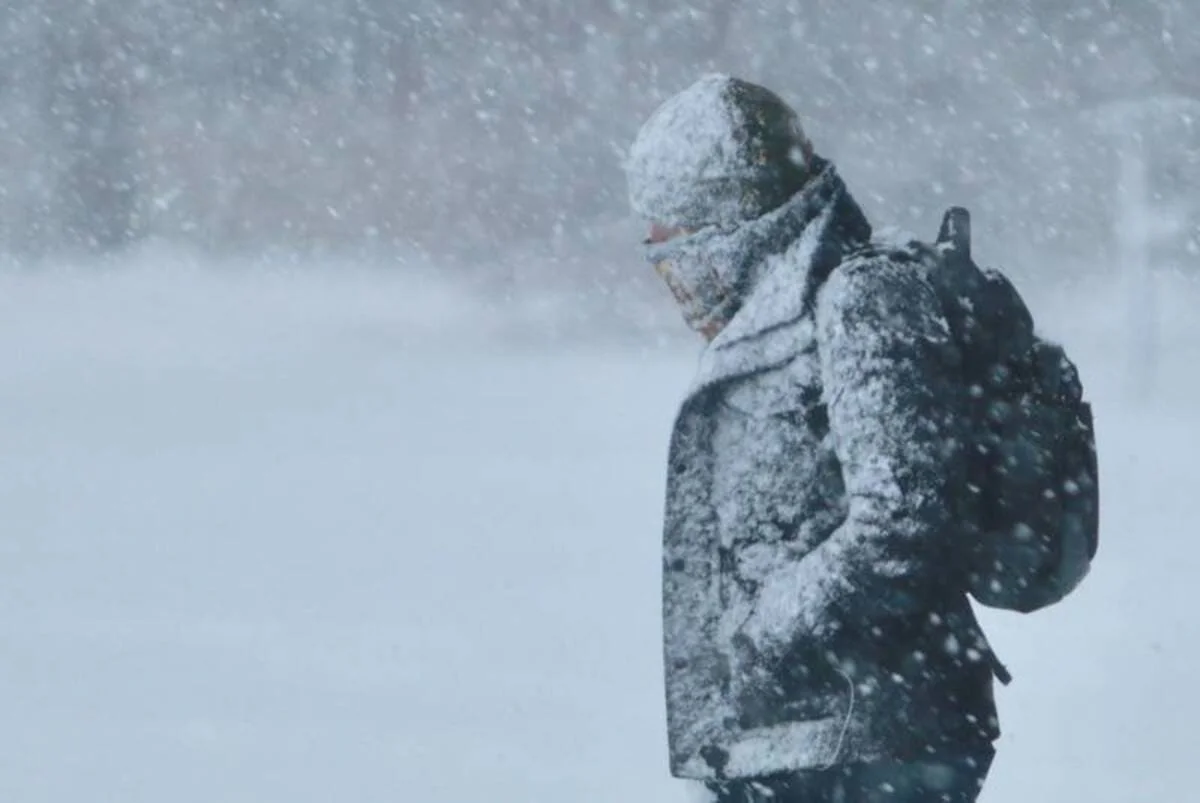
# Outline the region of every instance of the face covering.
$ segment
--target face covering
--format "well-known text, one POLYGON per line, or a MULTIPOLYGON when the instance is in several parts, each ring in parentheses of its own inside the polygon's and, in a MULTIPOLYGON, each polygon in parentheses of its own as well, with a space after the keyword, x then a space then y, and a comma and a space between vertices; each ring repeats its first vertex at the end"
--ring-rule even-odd
MULTIPOLYGON (((821 173, 783 205, 761 217, 743 223, 706 227, 660 242, 646 242, 645 256, 666 283, 675 297, 689 327, 711 339, 731 321, 769 268, 769 257, 785 252, 823 212, 832 208, 844 194, 844 186, 832 166, 825 165, 821 173)), ((868 226, 862 237, 870 237, 868 226)))
POLYGON ((646 243, 646 258, 664 281, 675 298, 687 325, 710 340, 731 320, 740 304, 734 289, 722 275, 723 250, 712 247, 720 238, 730 234, 711 227, 659 243, 646 243))

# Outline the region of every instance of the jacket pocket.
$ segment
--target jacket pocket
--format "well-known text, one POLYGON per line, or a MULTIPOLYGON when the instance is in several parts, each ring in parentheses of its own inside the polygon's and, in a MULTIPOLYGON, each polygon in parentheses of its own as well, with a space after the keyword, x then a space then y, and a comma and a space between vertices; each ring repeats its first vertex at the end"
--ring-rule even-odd
POLYGON ((849 682, 825 656, 816 649, 794 646, 778 658, 769 658, 759 651, 751 638, 740 629, 733 637, 730 666, 730 692, 740 727, 744 729, 768 727, 785 723, 819 720, 844 713, 849 682))

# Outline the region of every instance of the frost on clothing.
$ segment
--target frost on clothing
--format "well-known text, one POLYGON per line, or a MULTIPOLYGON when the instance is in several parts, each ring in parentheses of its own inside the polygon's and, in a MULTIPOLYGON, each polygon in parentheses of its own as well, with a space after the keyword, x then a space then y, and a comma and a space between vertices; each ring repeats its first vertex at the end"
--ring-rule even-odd
POLYGON ((756 218, 775 208, 803 183, 811 148, 797 116, 779 97, 762 87, 720 74, 708 75, 662 104, 639 131, 625 163, 632 208, 642 217, 664 224, 697 228, 712 225, 726 225, 756 218))
POLYGON ((959 358, 919 252, 854 257, 870 235, 861 213, 831 170, 822 209, 767 264, 731 322, 706 350, 696 384, 680 410, 672 440, 664 548, 664 622, 668 719, 672 770, 677 776, 700 779, 754 777, 873 759, 913 760, 934 749, 986 744, 997 735, 987 648, 955 576, 952 485, 961 475, 962 446, 956 430, 963 410, 959 358))
MULTIPOLYGON (((833 200, 845 189, 836 170, 821 160, 813 159, 813 166, 820 171, 811 181, 807 189, 761 217, 738 225, 708 226, 687 235, 648 245, 645 257, 683 291, 676 293, 685 321, 696 331, 725 328, 731 323, 742 304, 762 280, 780 254, 793 246, 806 253, 821 243, 815 234, 824 230, 834 209, 833 200)), ((783 302, 783 316, 795 315, 787 306, 786 293, 762 292, 753 320, 754 325, 764 326, 772 312, 768 305, 783 302)), ((861 220, 861 213, 845 216, 849 222, 861 220)), ((868 236, 870 230, 865 228, 858 235, 868 236)))

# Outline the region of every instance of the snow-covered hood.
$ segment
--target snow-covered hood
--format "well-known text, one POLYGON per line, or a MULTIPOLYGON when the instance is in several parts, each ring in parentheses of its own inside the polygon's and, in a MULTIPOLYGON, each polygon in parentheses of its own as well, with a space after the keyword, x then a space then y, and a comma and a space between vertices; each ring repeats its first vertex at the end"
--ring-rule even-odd
POLYGON ((795 112, 779 97, 763 87, 720 74, 706 76, 662 104, 642 126, 631 147, 625 164, 631 207, 644 219, 665 225, 697 228, 712 225, 726 225, 757 218, 779 205, 808 178, 811 148, 795 112))

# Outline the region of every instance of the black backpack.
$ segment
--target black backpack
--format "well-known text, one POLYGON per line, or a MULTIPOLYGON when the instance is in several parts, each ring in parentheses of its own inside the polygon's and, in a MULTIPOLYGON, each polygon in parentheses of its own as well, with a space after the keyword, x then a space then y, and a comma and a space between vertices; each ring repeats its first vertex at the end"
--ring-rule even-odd
POLYGON ((968 592, 983 605, 1027 613, 1059 602, 1085 579, 1097 550, 1099 515, 1097 459, 1091 406, 1084 400, 1077 369, 1061 347, 1036 335, 1032 315, 1012 283, 996 270, 981 270, 970 257, 970 213, 960 207, 947 210, 936 245, 941 257, 930 277, 939 293, 952 333, 960 348, 970 400, 968 463, 961 518, 965 525, 962 559, 968 592))

